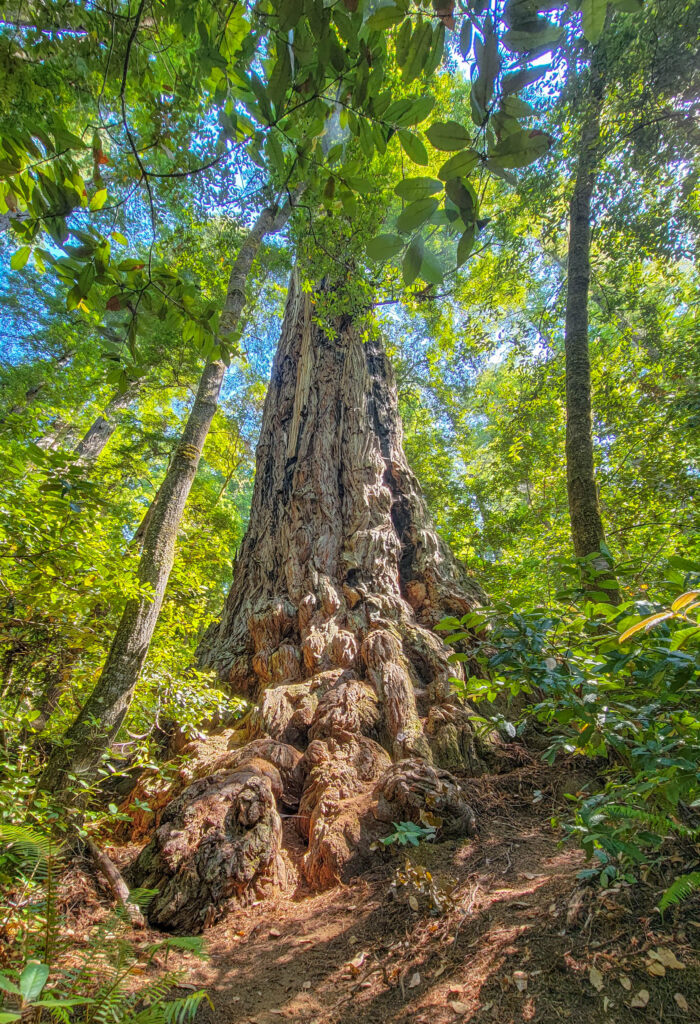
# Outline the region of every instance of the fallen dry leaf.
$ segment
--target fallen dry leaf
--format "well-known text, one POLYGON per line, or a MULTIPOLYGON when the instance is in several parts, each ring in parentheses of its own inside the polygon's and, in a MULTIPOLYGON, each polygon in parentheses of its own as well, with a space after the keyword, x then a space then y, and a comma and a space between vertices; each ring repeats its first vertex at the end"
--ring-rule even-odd
POLYGON ((469 1008, 467 1004, 457 1000, 449 1001, 449 1005, 456 1013, 461 1014, 468 1012, 469 1008))
POLYGON ((419 908, 419 904, 417 898, 412 893, 408 898, 408 902, 411 909, 417 912, 419 908))
POLYGON ((513 974, 513 980, 519 992, 523 992, 527 989, 528 977, 526 972, 520 971, 515 971, 513 974))
POLYGON ((307 990, 311 989, 312 985, 312 983, 308 980, 303 982, 302 987, 303 990, 307 990))
MULTIPOLYGON (((273 938, 277 938, 281 936, 281 931, 275 928, 271 928, 269 932, 269 937, 273 938)), ((276 1011, 270 1011, 273 1012, 278 1012, 276 1011)))
POLYGON ((682 993, 678 992, 674 994, 674 999, 679 1008, 686 1013, 689 1009, 689 1005, 686 999, 682 993))
POLYGON ((644 989, 640 989, 632 998, 630 1004, 631 1008, 645 1008, 649 1001, 650 996, 648 990, 644 989))
POLYGON ((666 970, 663 965, 657 961, 653 960, 651 962, 647 963, 646 967, 649 974, 653 976, 662 977, 666 975, 666 970))
POLYGON ((420 973, 416 971, 413 974, 408 984, 408 988, 414 988, 420 985, 421 979, 420 973))
POLYGON ((681 970, 685 969, 685 965, 677 959, 672 950, 666 947, 658 947, 654 950, 650 950, 648 956, 652 959, 657 961, 666 968, 681 970))
POLYGON ((433 976, 434 978, 438 978, 439 977, 444 973, 447 968, 448 967, 444 964, 443 964, 436 970, 433 976))
POLYGON ((630 991, 632 986, 631 980, 626 976, 621 976, 619 980, 621 985, 626 991, 630 991))
POLYGON ((589 982, 599 993, 603 988, 604 982, 602 973, 595 967, 591 967, 589 971, 589 982))

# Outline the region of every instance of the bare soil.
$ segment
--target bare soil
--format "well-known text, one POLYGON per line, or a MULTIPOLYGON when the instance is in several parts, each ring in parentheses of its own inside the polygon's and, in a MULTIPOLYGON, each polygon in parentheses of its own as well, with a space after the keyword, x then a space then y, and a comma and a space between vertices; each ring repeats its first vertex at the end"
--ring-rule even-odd
MULTIPOLYGON (((560 775, 553 791, 551 770, 525 765, 503 776, 470 781, 480 829, 476 838, 377 851, 377 866, 351 883, 319 894, 309 891, 295 868, 304 850, 292 818, 285 821, 285 850, 291 867, 292 889, 228 915, 206 932, 207 962, 182 955, 189 987, 206 987, 214 1006, 203 1004, 198 1019, 202 1024, 448 1024, 455 1022, 614 1024, 700 1021, 700 900, 690 900, 662 919, 655 907, 660 891, 644 884, 604 889, 578 881, 577 874, 585 862, 578 848, 561 844, 561 833, 550 825, 562 792, 576 788, 576 777, 560 775), (397 873, 413 878, 417 884, 397 885, 397 873)), ((121 860, 133 855, 134 847, 113 851, 121 860)))

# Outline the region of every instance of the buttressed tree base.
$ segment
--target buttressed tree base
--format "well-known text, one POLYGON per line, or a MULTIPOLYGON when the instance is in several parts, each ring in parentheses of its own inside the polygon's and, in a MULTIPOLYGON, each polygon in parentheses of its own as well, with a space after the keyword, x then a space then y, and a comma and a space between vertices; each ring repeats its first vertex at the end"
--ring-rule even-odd
POLYGON ((417 482, 405 459, 394 378, 379 339, 351 317, 341 318, 327 334, 314 320, 314 296, 303 290, 298 270, 292 275, 281 334, 264 411, 250 521, 221 621, 210 627, 199 648, 201 664, 215 668, 223 682, 254 705, 231 740, 233 748, 224 768, 190 785, 166 807, 156 833, 131 870, 132 882, 159 890, 148 912, 154 926, 189 933, 209 924, 234 901, 247 901, 268 885, 285 885, 280 809, 293 815, 308 844, 302 871, 312 887, 329 887, 364 867, 371 842, 392 821, 439 818, 446 833, 473 834, 475 822, 464 783, 455 777, 482 773, 489 752, 471 729, 471 711, 453 695, 450 679, 461 671, 433 628, 445 614, 465 615, 484 597, 434 531, 417 482))

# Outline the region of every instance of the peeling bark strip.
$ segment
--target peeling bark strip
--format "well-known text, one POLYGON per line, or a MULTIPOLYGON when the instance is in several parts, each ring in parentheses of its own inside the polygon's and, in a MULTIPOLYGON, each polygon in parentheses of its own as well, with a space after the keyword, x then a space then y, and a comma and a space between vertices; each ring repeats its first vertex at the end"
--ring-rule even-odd
MULTIPOLYGON (((90 776, 125 718, 155 629, 174 558, 175 544, 182 515, 216 408, 226 368, 222 361, 215 360, 204 367, 195 400, 177 449, 156 497, 145 533, 138 573, 139 585, 149 587, 150 596, 132 599, 127 602, 100 678, 87 701, 49 760, 40 783, 41 788, 51 791, 65 791, 68 773, 90 776)), ((222 336, 231 336, 237 328, 245 302, 245 286, 254 259, 264 236, 283 229, 293 208, 289 202, 281 210, 267 209, 261 213, 242 246, 233 265, 219 331, 222 336)))
MULTIPOLYGON (((600 155, 600 123, 605 91, 605 78, 601 55, 597 49, 591 67, 591 78, 587 93, 588 110, 582 129, 577 170, 570 206, 570 219, 565 334, 567 421, 566 436, 567 487, 573 545, 576 556, 581 558, 601 550, 605 537, 600 510, 595 476, 592 425, 592 411, 589 337, 590 246, 591 242, 591 203, 600 155)), ((598 569, 605 569, 609 563, 602 553, 598 569)))
POLYGON ((464 614, 484 598, 479 587, 469 579, 432 528, 418 484, 404 457, 394 378, 377 337, 363 342, 360 327, 341 317, 330 339, 313 320, 313 297, 304 293, 296 270, 292 277, 282 330, 263 415, 250 524, 235 566, 234 579, 221 622, 209 629, 198 650, 201 663, 215 667, 233 691, 257 703, 234 739, 237 766, 195 783, 164 813, 163 824, 130 873, 135 884, 160 887, 152 919, 159 927, 194 932, 219 915, 228 901, 244 901, 279 872, 281 831, 270 789, 286 807, 296 810, 299 827, 309 844, 303 867, 308 882, 327 887, 364 866, 372 839, 386 832, 386 820, 420 820, 421 811, 430 810, 461 835, 474 829, 465 789, 446 769, 475 774, 481 770, 468 710, 451 695, 450 677, 461 671, 431 628, 445 613, 464 614), (261 848, 255 836, 264 829, 268 843, 261 848), (218 809, 204 815, 202 800, 218 809))

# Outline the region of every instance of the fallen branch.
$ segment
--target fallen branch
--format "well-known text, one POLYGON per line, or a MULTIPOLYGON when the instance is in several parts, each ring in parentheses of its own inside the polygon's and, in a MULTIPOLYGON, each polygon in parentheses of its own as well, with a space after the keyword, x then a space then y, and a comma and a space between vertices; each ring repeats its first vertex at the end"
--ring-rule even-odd
POLYGON ((139 907, 129 901, 130 891, 120 872, 108 855, 99 849, 91 839, 87 837, 85 841, 86 847, 96 866, 105 878, 114 897, 125 909, 133 926, 140 928, 145 927, 145 920, 139 907))

